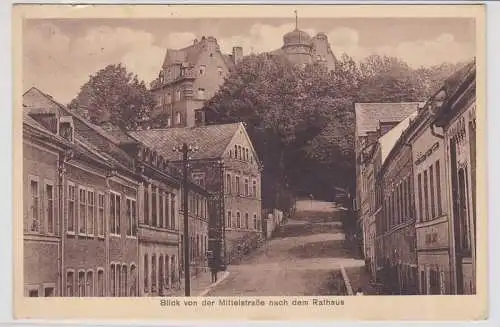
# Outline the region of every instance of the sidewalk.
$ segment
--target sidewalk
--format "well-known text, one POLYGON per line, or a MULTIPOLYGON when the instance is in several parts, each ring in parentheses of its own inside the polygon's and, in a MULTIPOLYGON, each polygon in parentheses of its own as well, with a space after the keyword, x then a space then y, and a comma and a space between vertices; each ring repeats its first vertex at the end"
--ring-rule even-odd
MULTIPOLYGON (((223 271, 218 273, 218 278, 216 283, 211 283, 211 272, 201 272, 196 276, 191 279, 191 296, 205 296, 215 287, 229 276, 229 271, 223 271)), ((181 297, 185 295, 184 290, 184 279, 182 282, 181 288, 168 296, 176 296, 181 297)))
POLYGON ((346 268, 345 271, 346 274, 353 292, 355 294, 358 288, 362 288, 364 295, 376 295, 380 293, 376 288, 372 286, 371 281, 371 277, 367 271, 365 267, 353 267, 351 268, 346 268))

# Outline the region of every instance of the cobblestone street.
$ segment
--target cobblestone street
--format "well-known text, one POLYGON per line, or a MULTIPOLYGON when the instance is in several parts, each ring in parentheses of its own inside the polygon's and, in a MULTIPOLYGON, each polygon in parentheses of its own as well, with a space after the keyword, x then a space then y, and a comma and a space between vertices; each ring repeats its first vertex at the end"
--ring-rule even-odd
POLYGON ((337 208, 330 203, 311 201, 298 201, 296 215, 280 228, 273 239, 267 242, 248 257, 241 264, 231 265, 228 269, 231 275, 206 295, 211 296, 276 296, 341 295, 344 291, 343 282, 340 270, 341 265, 347 268, 362 267, 364 262, 356 258, 346 246, 340 220, 340 213, 343 209, 337 208))

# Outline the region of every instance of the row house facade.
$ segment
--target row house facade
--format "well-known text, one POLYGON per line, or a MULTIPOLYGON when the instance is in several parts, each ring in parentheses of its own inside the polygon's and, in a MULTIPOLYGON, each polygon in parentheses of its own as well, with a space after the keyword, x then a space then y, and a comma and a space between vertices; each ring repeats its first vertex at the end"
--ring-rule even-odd
POLYGON ((172 150, 178 139, 186 140, 189 145, 197 148, 196 152, 190 153, 190 165, 189 170, 193 180, 207 189, 213 195, 208 209, 212 214, 209 223, 209 242, 208 249, 214 253, 217 259, 227 263, 232 252, 239 242, 247 238, 262 235, 261 174, 261 165, 243 124, 239 123, 210 125, 182 128, 171 128, 132 132, 131 135, 164 156, 172 158, 172 165, 181 166, 180 155, 172 150))
POLYGON ((434 114, 432 126, 441 131, 441 137, 445 146, 445 156, 446 170, 445 183, 451 186, 446 191, 446 204, 450 219, 450 235, 449 239, 451 244, 450 259, 452 263, 452 276, 453 292, 460 294, 476 294, 476 259, 477 255, 476 248, 476 207, 477 203, 476 198, 476 66, 474 60, 463 68, 457 75, 455 88, 442 89, 439 95, 444 99, 438 98, 435 106, 431 109, 434 114))
MULTIPOLYGON (((164 290, 179 282, 179 269, 180 243, 177 200, 180 188, 179 178, 174 178, 176 172, 166 166, 166 160, 160 157, 143 155, 151 151, 142 146, 121 140, 111 133, 90 123, 68 111, 49 96, 33 87, 23 95, 23 168, 25 185, 24 192, 24 283, 26 296, 74 296, 81 297, 104 296, 132 296, 165 294, 164 290), (159 190, 145 201, 145 189, 152 191, 159 190), (146 254, 153 259, 143 260, 146 254)), ((206 190, 193 188, 197 195, 206 200, 208 196, 206 190)))
POLYGON ((361 222, 369 222, 375 218, 376 238, 371 237, 372 229, 369 224, 362 224, 367 249, 376 248, 375 254, 369 251, 364 257, 368 264, 376 261, 376 271, 372 273, 372 278, 383 283, 391 294, 474 294, 476 290, 476 191, 475 90, 475 64, 473 60, 447 79, 437 93, 398 124, 382 134, 382 118, 378 130, 376 145, 359 153, 364 159, 358 166, 361 199, 376 198, 362 211, 361 222), (382 165, 379 171, 375 168, 377 163, 382 165), (373 183, 372 175, 376 176, 373 183))

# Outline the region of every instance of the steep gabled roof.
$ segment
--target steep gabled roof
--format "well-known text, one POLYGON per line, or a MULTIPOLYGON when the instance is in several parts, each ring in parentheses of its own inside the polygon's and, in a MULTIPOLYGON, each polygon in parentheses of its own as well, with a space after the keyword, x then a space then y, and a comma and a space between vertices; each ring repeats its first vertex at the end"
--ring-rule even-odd
POLYGON ((385 122, 400 122, 423 105, 425 103, 419 102, 401 102, 399 103, 355 103, 356 129, 359 136, 364 136, 369 132, 377 130, 380 121, 385 122))
POLYGON ((400 138, 404 131, 408 128, 410 124, 412 119, 414 119, 417 115, 419 111, 416 110, 402 120, 399 124, 394 127, 379 139, 379 141, 381 152, 381 160, 382 164, 384 164, 388 156, 400 138))
POLYGON ((49 95, 43 92, 36 87, 32 87, 23 94, 23 111, 29 114, 58 114, 63 106, 57 102, 49 95))
POLYGON ((197 43, 184 48, 178 49, 167 49, 165 57, 163 63, 162 67, 165 68, 173 64, 186 64, 189 66, 194 66, 198 61, 199 57, 203 51, 200 43, 197 43))
POLYGON ((232 123, 230 124, 211 125, 192 127, 188 127, 148 130, 136 131, 130 132, 130 135, 158 153, 168 160, 176 161, 181 159, 180 153, 174 152, 173 147, 180 146, 184 143, 198 147, 198 151, 190 154, 191 159, 212 159, 221 157, 241 125, 241 123, 232 123))

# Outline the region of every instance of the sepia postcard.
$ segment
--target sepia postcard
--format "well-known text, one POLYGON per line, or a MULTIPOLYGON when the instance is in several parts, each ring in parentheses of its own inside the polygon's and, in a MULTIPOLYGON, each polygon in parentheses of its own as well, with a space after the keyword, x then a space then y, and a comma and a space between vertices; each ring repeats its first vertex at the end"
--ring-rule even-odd
POLYGON ((14 5, 13 9, 14 155, 14 314, 16 319, 217 320, 477 320, 488 318, 485 66, 485 5, 14 5))

